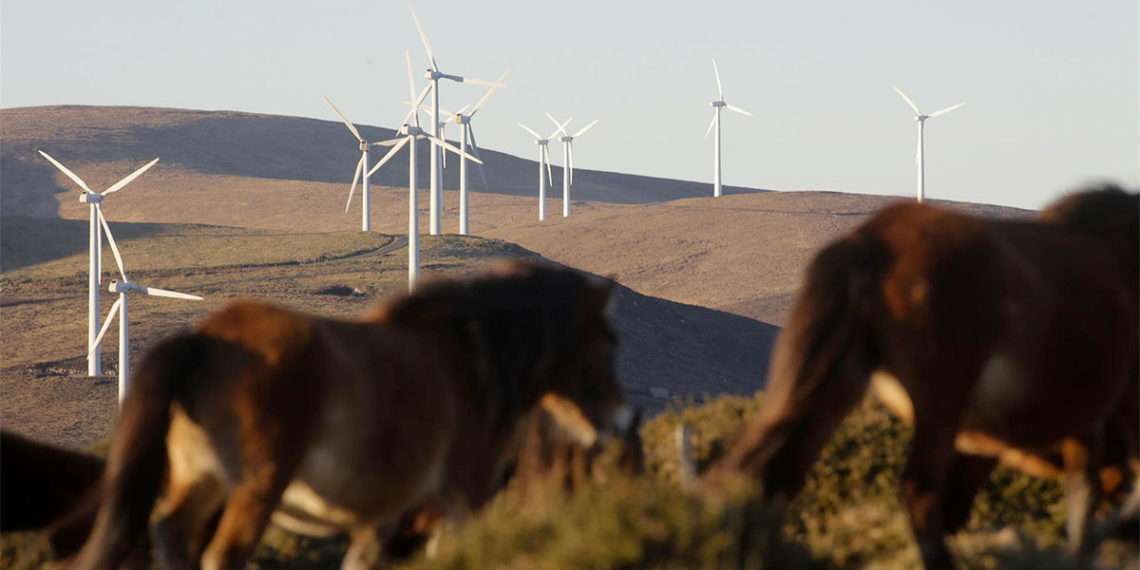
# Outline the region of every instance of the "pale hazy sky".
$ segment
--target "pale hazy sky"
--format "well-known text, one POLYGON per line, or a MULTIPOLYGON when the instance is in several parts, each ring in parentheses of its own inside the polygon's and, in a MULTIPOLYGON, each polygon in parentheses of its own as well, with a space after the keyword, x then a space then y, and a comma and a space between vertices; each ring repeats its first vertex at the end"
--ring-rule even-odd
MULTIPOLYGON (((710 58, 718 59, 728 101, 754 112, 754 119, 726 113, 724 180, 729 185, 904 195, 914 194, 914 124, 910 111, 890 88, 896 82, 927 112, 965 100, 966 107, 927 124, 927 196, 1036 207, 1077 184, 1104 178, 1140 185, 1140 4, 1136 0, 1052 1, 686 2, 638 2, 617 0, 444 2, 423 0, 416 5, 443 71, 492 79, 509 65, 514 72, 474 125, 483 146, 531 158, 534 146, 516 122, 549 131, 543 111, 574 116, 577 126, 597 117, 602 122, 576 144, 577 167, 711 181, 712 140, 702 138, 716 93, 710 58)), ((403 53, 409 47, 420 68, 426 62, 404 0, 343 0, 318 2, 105 0, 60 2, 0 0, 0 107, 59 104, 135 105, 234 110, 335 119, 320 98, 329 94, 355 122, 393 127, 406 110, 403 53)), ((443 105, 454 109, 481 96, 481 87, 444 84, 443 105)))

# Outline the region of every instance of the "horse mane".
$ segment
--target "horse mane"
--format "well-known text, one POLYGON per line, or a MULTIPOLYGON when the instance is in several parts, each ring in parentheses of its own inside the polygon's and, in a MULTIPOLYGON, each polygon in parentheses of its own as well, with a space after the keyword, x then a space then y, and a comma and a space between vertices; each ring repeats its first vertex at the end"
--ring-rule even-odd
POLYGON ((464 378, 467 390, 478 405, 497 412, 496 426, 501 427, 530 399, 536 397, 541 387, 528 385, 570 354, 576 332, 582 330, 588 307, 583 304, 592 289, 585 274, 547 262, 512 261, 497 265, 492 271, 469 279, 429 282, 419 287, 415 293, 397 298, 378 307, 370 318, 389 326, 447 337, 452 343, 450 358, 476 360, 475 373, 464 378))

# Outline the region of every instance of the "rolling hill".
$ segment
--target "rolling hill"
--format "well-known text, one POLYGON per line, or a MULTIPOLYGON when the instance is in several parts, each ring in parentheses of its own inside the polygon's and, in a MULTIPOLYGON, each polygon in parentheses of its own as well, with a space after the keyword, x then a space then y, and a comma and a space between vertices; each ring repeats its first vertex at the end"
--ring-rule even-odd
MULTIPOLYGON (((83 176, 93 188, 105 187, 156 155, 163 161, 107 202, 105 208, 134 276, 209 297, 203 304, 138 303, 132 314, 138 349, 236 296, 255 296, 329 315, 347 315, 404 288, 403 250, 389 252, 384 244, 407 230, 404 158, 376 178, 373 220, 379 233, 359 234, 359 202, 345 215, 344 200, 358 150, 338 122, 254 114, 146 108, 65 106, 0 110, 0 288, 0 331, 5 339, 0 381, 6 396, 0 415, 8 422, 61 442, 91 441, 110 425, 114 387, 77 378, 83 359, 87 212, 71 183, 34 152, 42 147, 83 176), (359 295, 329 295, 325 291, 353 291, 359 295)), ((445 276, 472 270, 499 256, 538 255, 621 281, 616 323, 620 333, 619 370, 635 402, 660 410, 667 398, 750 392, 762 386, 771 344, 790 307, 802 269, 817 248, 860 222, 893 198, 820 192, 770 192, 732 188, 724 198, 712 199, 707 184, 584 170, 577 172, 572 217, 560 217, 560 200, 550 199, 548 221, 536 221, 534 162, 484 148, 490 189, 477 188, 472 200, 472 237, 445 236, 426 240, 425 273, 445 276)), ((1023 210, 957 203, 956 208, 991 216, 1022 216, 1023 210)), ((444 232, 455 231, 457 196, 453 189, 445 194, 444 232)), ((362 127, 370 140, 392 135, 391 129, 362 127)), ((448 189, 455 186, 455 168, 445 175, 448 189)))

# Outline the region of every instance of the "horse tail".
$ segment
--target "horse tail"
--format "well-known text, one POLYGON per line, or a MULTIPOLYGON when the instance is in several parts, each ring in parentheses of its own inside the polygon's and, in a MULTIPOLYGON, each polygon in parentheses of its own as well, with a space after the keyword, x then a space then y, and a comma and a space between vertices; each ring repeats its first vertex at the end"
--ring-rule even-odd
POLYGON ((203 360, 209 344, 207 337, 192 332, 167 339, 149 351, 135 375, 122 406, 102 479, 102 499, 91 533, 72 567, 92 570, 118 567, 132 557, 140 554, 137 550, 146 543, 149 519, 167 470, 166 437, 171 419, 171 404, 179 398, 188 379, 203 360))
POLYGON ((768 499, 790 500, 802 486, 808 470, 840 422, 863 397, 878 359, 877 347, 873 340, 873 309, 876 305, 877 287, 887 254, 881 243, 864 234, 857 233, 827 247, 818 254, 809 267, 803 289, 798 297, 789 322, 778 340, 770 369, 769 384, 760 413, 717 468, 743 472, 761 482, 763 495, 768 499))

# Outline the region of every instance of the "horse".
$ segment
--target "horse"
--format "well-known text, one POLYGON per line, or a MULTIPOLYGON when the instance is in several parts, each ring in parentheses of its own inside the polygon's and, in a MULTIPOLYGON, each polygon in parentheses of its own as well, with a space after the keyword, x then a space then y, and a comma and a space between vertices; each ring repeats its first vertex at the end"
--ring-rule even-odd
POLYGON ((486 502, 498 487, 520 439, 521 419, 538 406, 574 425, 586 422, 600 433, 625 432, 632 419, 614 372, 615 335, 607 319, 613 281, 552 265, 518 261, 473 279, 428 283, 356 320, 325 319, 254 301, 237 302, 206 318, 194 330, 161 342, 145 356, 120 412, 102 484, 103 499, 91 535, 71 567, 85 569, 116 567, 129 558, 152 518, 157 555, 167 567, 243 568, 270 520, 287 529, 315 535, 348 532, 351 542, 341 567, 360 568, 375 564, 387 529, 402 515, 424 504, 442 505, 448 519, 457 521, 486 502))
POLYGON ((1134 474, 1139 466, 1137 409, 1139 385, 1137 271, 1140 195, 1107 188, 1070 196, 1047 210, 1040 220, 987 220, 924 204, 904 203, 888 206, 850 233, 822 249, 810 264, 789 321, 775 347, 764 406, 706 481, 737 472, 758 480, 762 496, 781 509, 802 489, 807 472, 839 423, 870 390, 894 413, 915 426, 901 481, 901 493, 926 569, 949 568, 953 560, 944 539, 966 524, 974 497, 999 462, 1032 474, 1063 477, 1067 498, 1067 531, 1080 560, 1092 556, 1088 530, 1102 491, 1098 478, 1108 458, 1122 461, 1134 474))
POLYGON ((98 457, 39 442, 3 429, 0 433, 0 449, 4 455, 0 466, 0 532, 37 530, 47 527, 63 517, 92 494, 103 471, 103 461, 98 457))

